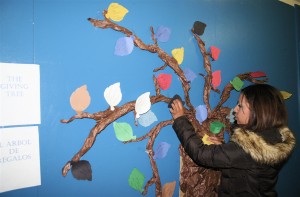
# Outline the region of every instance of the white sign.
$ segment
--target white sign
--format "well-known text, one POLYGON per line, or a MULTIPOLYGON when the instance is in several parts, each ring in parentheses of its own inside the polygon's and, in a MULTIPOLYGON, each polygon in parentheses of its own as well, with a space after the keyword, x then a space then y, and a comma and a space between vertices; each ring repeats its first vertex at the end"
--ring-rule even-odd
POLYGON ((0 63, 0 126, 21 125, 40 124, 40 76, 39 65, 35 64, 24 64, 4 63, 0 63))
POLYGON ((41 185, 40 170, 39 138, 37 126, 30 126, 26 127, 2 128, 0 130, 0 193, 12 190, 17 189, 41 185))

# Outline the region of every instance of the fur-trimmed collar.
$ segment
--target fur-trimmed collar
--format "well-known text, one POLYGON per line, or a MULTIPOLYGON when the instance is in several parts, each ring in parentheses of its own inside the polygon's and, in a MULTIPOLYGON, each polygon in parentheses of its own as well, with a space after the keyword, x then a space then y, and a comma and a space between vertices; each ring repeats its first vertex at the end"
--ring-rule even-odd
POLYGON ((234 132, 231 137, 231 141, 232 141, 240 145, 246 153, 250 154, 253 159, 258 162, 262 164, 274 165, 279 163, 287 159, 291 153, 295 145, 296 141, 294 136, 292 132, 288 127, 283 127, 278 129, 280 133, 283 141, 274 145, 269 144, 260 136, 254 132, 245 130, 241 128, 236 128, 234 132))

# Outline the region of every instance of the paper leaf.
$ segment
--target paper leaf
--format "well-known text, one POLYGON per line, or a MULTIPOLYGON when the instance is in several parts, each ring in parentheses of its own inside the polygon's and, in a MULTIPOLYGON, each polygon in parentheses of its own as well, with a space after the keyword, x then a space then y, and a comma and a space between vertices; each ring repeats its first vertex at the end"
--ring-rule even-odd
POLYGON ((156 32, 155 36, 157 39, 158 40, 161 42, 167 42, 169 40, 171 33, 171 29, 167 27, 161 26, 159 26, 157 30, 157 34, 156 32))
POLYGON ((153 152, 155 153, 153 157, 153 159, 163 159, 165 156, 166 158, 166 156, 171 145, 165 142, 160 142, 157 147, 155 151, 153 152))
POLYGON ((167 90, 169 88, 172 81, 172 75, 170 74, 166 74, 162 73, 158 75, 157 80, 159 87, 163 90, 167 90))
POLYGON ((77 162, 72 162, 72 164, 71 171, 74 178, 78 180, 87 180, 91 181, 92 179, 92 171, 91 166, 89 162, 85 160, 80 160, 77 162))
POLYGON ((139 118, 141 114, 143 114, 149 111, 151 107, 150 94, 150 92, 147 92, 143 94, 138 97, 135 104, 136 118, 139 118))
POLYGON ((218 70, 212 73, 212 84, 215 90, 221 83, 221 72, 222 71, 218 70))
POLYGON ((199 122, 200 124, 207 119, 207 115, 208 115, 207 109, 205 105, 198 105, 200 106, 196 107, 196 118, 199 122))
POLYGON ((213 121, 215 122, 211 122, 210 125, 210 132, 214 134, 216 134, 220 133, 221 129, 225 127, 225 126, 222 122, 218 121, 213 121))
POLYGON ((234 118, 234 114, 233 116, 234 109, 233 108, 231 109, 229 114, 226 118, 230 120, 230 123, 234 123, 235 119, 234 118))
POLYGON ((193 27, 194 34, 195 33, 198 35, 203 35, 204 32, 206 27, 206 24, 199 21, 195 21, 193 27))
POLYGON ((171 53, 172 53, 172 55, 176 60, 179 65, 182 64, 184 56, 184 48, 183 47, 179 48, 173 49, 171 53))
POLYGON ((116 137, 118 140, 123 142, 126 141, 133 139, 136 139, 136 136, 133 136, 133 133, 132 128, 129 124, 124 122, 122 123, 113 122, 113 125, 116 137))
POLYGON ((134 168, 131 173, 128 180, 129 185, 134 189, 141 192, 141 193, 143 192, 143 188, 145 177, 137 168, 134 168))
POLYGON ((266 74, 263 72, 252 72, 251 71, 250 76, 254 78, 266 77, 266 74))
POLYGON ((220 49, 214 46, 212 46, 210 47, 211 55, 211 56, 213 60, 217 60, 221 51, 220 49))
POLYGON ((207 145, 208 145, 215 144, 207 139, 209 138, 207 137, 210 137, 206 134, 205 134, 202 139, 202 142, 207 145))
POLYGON ((128 10, 124 7, 121 5, 117 3, 111 3, 108 8, 107 13, 105 16, 108 18, 112 19, 114 21, 118 21, 116 22, 122 21, 125 16, 128 12, 128 10))
POLYGON ((280 92, 285 100, 291 97, 293 95, 291 93, 284 91, 280 91, 280 92))
POLYGON ((150 110, 144 114, 142 114, 138 120, 138 123, 143 126, 145 127, 149 126, 154 122, 158 120, 155 114, 150 110))
POLYGON ((118 56, 124 56, 128 55, 132 53, 134 47, 133 38, 131 37, 121 37, 123 38, 119 38, 116 43, 115 48, 114 54, 118 56))
POLYGON ((75 90, 70 97, 70 104, 73 109, 78 113, 76 114, 82 114, 83 111, 90 105, 91 99, 86 85, 83 85, 75 90))
POLYGON ((187 80, 187 81, 192 82, 197 76, 191 69, 187 68, 184 69, 184 74, 187 80))
POLYGON ((238 77, 236 77, 231 81, 230 82, 237 91, 240 91, 244 84, 244 82, 238 77))
POLYGON ((228 143, 230 139, 230 136, 228 132, 226 131, 224 131, 223 136, 225 143, 228 143))
POLYGON ((104 97, 107 103, 109 104, 112 111, 116 108, 113 108, 118 105, 122 99, 122 95, 120 87, 120 83, 118 82, 112 85, 111 85, 105 89, 104 93, 104 97))
POLYGON ((171 182, 164 184, 162 191, 162 197, 172 197, 174 193, 176 186, 176 181, 172 181, 174 182, 171 182))

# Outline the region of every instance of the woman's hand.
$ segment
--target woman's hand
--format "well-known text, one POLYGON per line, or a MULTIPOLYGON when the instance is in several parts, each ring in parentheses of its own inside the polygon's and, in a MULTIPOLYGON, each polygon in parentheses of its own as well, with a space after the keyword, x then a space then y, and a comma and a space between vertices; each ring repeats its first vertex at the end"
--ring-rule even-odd
POLYGON ((217 145, 222 144, 223 143, 221 139, 217 137, 213 136, 211 136, 206 139, 213 143, 217 145))
POLYGON ((185 113, 185 111, 181 101, 179 99, 175 99, 171 105, 172 107, 170 109, 170 113, 171 113, 174 120, 179 117, 184 115, 185 113))

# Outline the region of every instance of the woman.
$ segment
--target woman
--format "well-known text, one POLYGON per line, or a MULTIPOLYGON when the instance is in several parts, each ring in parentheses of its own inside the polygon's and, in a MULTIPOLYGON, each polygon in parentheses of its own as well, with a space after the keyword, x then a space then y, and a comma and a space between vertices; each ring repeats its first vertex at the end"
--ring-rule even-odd
POLYGON ((217 145, 205 145, 195 132, 193 127, 184 114, 184 108, 180 100, 174 100, 171 106, 170 111, 174 120, 173 128, 186 152, 196 164, 207 167, 220 169, 221 173, 221 181, 218 192, 219 196, 228 196, 232 197, 236 196, 240 197, 249 196, 257 197, 262 196, 277 196, 275 188, 279 172, 283 164, 289 157, 295 145, 295 139, 293 134, 287 126, 287 113, 283 98, 278 90, 271 86, 266 84, 255 84, 242 89, 237 105, 234 109, 235 118, 237 125, 234 129, 229 143, 217 145))

